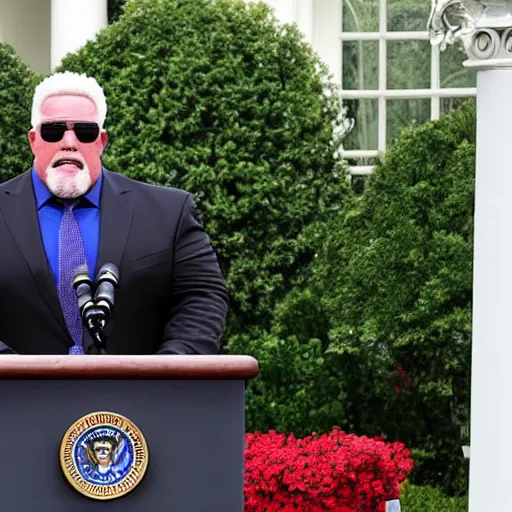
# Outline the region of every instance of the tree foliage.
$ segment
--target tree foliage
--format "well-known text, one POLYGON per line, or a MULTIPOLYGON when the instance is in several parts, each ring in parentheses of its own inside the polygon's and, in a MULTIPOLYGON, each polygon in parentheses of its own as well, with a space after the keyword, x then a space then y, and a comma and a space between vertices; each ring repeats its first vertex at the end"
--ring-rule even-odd
POLYGON ((119 19, 123 12, 125 4, 126 4, 127 0, 108 0, 107 9, 108 7, 108 20, 110 24, 114 23, 119 19))
MULTIPOLYGON (((362 201, 346 215, 344 235, 332 237, 326 261, 332 261, 335 254, 348 265, 347 279, 332 291, 331 311, 338 312, 330 334, 329 350, 339 353, 362 350, 370 362, 377 361, 375 378, 389 382, 382 394, 381 423, 390 436, 399 438, 410 446, 436 452, 446 487, 459 487, 460 468, 465 466, 460 447, 468 440, 461 434, 468 425, 470 370, 474 178, 475 162, 475 108, 471 102, 439 121, 405 130, 374 175, 362 201)), ((370 425, 372 412, 367 410, 367 421, 370 425)), ((323 279, 331 274, 327 267, 323 279)))
POLYGON ((289 290, 297 273, 313 256, 302 233, 310 223, 329 216, 339 206, 347 192, 345 171, 335 159, 337 126, 342 122, 340 104, 334 87, 328 80, 327 71, 293 26, 280 27, 268 6, 232 0, 199 0, 192 2, 173 0, 135 0, 126 4, 124 16, 75 54, 66 58, 60 69, 84 72, 95 77, 105 89, 109 104, 108 125, 111 141, 103 160, 107 167, 146 182, 187 189, 194 194, 222 266, 231 294, 230 332, 241 332, 253 326, 269 326, 275 301, 289 290))
MULTIPOLYGON (((323 350, 315 350, 316 358, 328 358, 328 375, 337 378, 328 380, 330 388, 310 410, 319 410, 338 401, 337 414, 309 424, 313 431, 330 423, 359 434, 378 435, 382 433, 415 449, 419 461, 416 478, 431 483, 440 483, 450 492, 465 491, 467 465, 462 456, 461 445, 466 443, 469 410, 474 173, 475 165, 475 111, 473 102, 436 121, 405 129, 370 179, 365 195, 346 203, 346 207, 316 232, 318 255, 311 268, 308 285, 293 291, 276 309, 273 334, 285 340, 293 335, 302 345, 302 353, 309 346, 317 347, 319 339, 323 350)), ((299 410, 303 405, 297 400, 294 406, 299 410)), ((282 386, 272 390, 284 394, 282 386)), ((285 407, 294 408, 290 400, 285 407)))
POLYGON ((32 155, 26 134, 30 128, 31 104, 34 87, 39 77, 24 64, 11 46, 5 43, 0 43, 0 105, 2 105, 2 121, 0 125, 0 181, 3 182, 14 177, 29 168, 32 162, 32 155))

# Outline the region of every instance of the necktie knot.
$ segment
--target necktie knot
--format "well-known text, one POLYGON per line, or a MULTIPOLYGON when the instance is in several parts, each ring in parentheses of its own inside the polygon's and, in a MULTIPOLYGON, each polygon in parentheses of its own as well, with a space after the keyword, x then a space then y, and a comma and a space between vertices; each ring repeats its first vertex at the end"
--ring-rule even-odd
POLYGON ((64 210, 64 214, 65 213, 73 212, 75 208, 79 203, 80 202, 78 199, 70 200, 60 199, 56 199, 56 202, 62 206, 64 210))

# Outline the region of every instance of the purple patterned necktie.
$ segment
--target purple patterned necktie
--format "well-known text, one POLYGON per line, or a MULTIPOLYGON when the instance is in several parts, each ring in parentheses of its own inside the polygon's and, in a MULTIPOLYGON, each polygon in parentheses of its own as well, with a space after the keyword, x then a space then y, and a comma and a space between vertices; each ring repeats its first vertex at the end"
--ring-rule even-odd
POLYGON ((78 201, 70 203, 65 203, 64 211, 59 231, 58 255, 59 261, 59 269, 58 292, 64 318, 71 337, 73 338, 74 344, 69 350, 69 354, 83 354, 82 333, 82 324, 75 291, 72 284, 77 268, 86 265, 86 260, 83 242, 78 223, 73 212, 73 208, 78 204, 78 201))

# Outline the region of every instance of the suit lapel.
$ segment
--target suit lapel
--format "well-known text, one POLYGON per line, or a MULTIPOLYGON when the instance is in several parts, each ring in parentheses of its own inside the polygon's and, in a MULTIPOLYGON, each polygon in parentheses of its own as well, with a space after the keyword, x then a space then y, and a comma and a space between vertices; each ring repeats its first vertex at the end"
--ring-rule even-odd
POLYGON ((6 185, 0 197, 0 206, 8 227, 16 243, 28 266, 43 300, 47 303, 56 320, 63 328, 67 332, 59 301, 56 284, 49 266, 41 236, 32 184, 31 171, 28 171, 6 185))
MULTIPOLYGON (((2 186, 3 190, 0 194, 0 209, 5 219, 7 225, 30 271, 35 282, 39 293, 48 306, 63 331, 68 332, 61 309, 56 286, 46 255, 40 231, 36 206, 30 170, 2 186)), ((133 203, 129 188, 120 186, 116 181, 114 175, 105 169, 102 189, 100 221, 100 240, 96 268, 99 269, 104 263, 111 262, 120 267, 120 262, 124 253, 133 216, 133 203)))
POLYGON ((114 263, 119 268, 122 257, 124 253, 131 225, 133 213, 133 202, 130 188, 120 186, 115 179, 115 175, 108 171, 104 170, 104 178, 102 190, 101 205, 100 243, 96 268, 98 271, 104 263, 114 263))

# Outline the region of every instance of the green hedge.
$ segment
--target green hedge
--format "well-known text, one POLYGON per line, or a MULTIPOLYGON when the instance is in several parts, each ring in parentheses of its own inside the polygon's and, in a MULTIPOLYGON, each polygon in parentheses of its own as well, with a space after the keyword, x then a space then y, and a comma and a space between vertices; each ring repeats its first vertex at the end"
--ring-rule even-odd
POLYGON ((5 43, 0 43, 0 103, 1 107, 0 140, 0 181, 3 182, 14 177, 29 168, 32 162, 32 155, 26 133, 31 129, 31 104, 34 87, 40 77, 29 69, 16 54, 13 48, 5 43))
POLYGON ((248 385, 247 390, 246 430, 250 432, 275 430, 305 437, 314 431, 329 432, 335 424, 335 418, 344 418, 344 396, 337 396, 341 391, 337 377, 331 370, 329 357, 325 355, 320 340, 312 340, 306 344, 299 342, 295 336, 281 337, 271 334, 262 333, 258 336, 242 335, 232 337, 230 347, 233 353, 246 353, 249 346, 249 353, 259 361, 260 372, 257 378, 248 385))
POLYGON ((124 12, 124 7, 127 1, 128 0, 108 0, 108 18, 109 24, 116 22, 124 12))
POLYGON ((120 19, 77 53, 66 58, 60 69, 84 72, 95 77, 105 89, 109 103, 108 124, 110 142, 104 157, 106 167, 143 181, 184 188, 194 193, 229 286, 232 305, 228 333, 239 333, 270 326, 275 302, 290 289, 297 275, 314 256, 303 231, 311 222, 327 218, 340 206, 348 190, 345 170, 335 158, 337 127, 342 121, 339 101, 324 67, 294 27, 281 28, 266 4, 248 4, 241 0, 199 0, 192 2, 173 0, 135 0, 126 5, 124 14, 120 19))
POLYGON ((462 458, 461 445, 467 444, 470 396, 473 223, 476 124, 475 103, 471 101, 439 120, 404 130, 370 180, 363 198, 347 212, 326 246, 323 263, 318 268, 320 291, 333 320, 329 336, 329 349, 345 360, 347 352, 363 359, 378 383, 373 394, 367 387, 358 384, 357 372, 350 372, 351 399, 358 400, 352 409, 362 429, 381 430, 415 448, 435 454, 435 464, 423 464, 424 473, 415 475, 422 481, 440 482, 447 491, 464 493, 467 488, 468 462, 462 458), (335 282, 332 277, 339 265, 344 269, 335 282), (362 413, 360 402, 364 398, 367 405, 362 413))
POLYGON ((404 491, 401 497, 401 512, 468 512, 468 497, 463 497, 455 498, 446 496, 438 489, 427 486, 423 487, 419 486, 408 486, 404 491))
MULTIPOLYGON (((272 416, 250 424, 251 429, 266 428, 273 423, 280 425, 285 412, 298 420, 285 425, 288 430, 324 431, 334 424, 357 434, 377 435, 385 434, 389 440, 400 440, 414 451, 417 463, 411 482, 441 485, 448 493, 465 494, 467 487, 468 462, 463 459, 461 445, 467 444, 469 415, 472 267, 472 238, 475 150, 475 107, 470 102, 439 120, 404 130, 369 180, 365 194, 348 202, 340 213, 315 229, 310 238, 316 242, 317 256, 303 285, 293 290, 276 308, 269 342, 238 343, 235 349, 254 354, 281 370, 280 378, 265 372, 249 386, 249 393, 263 394, 274 407, 272 416), (296 361, 302 357, 305 376, 314 362, 319 373, 309 389, 304 386, 306 396, 298 395, 296 374, 301 374, 296 361), (289 380, 285 362, 274 361, 279 355, 275 347, 275 340, 297 340, 286 348, 293 353, 289 380)), ((249 405, 248 417, 253 420, 262 406, 253 398, 249 405)))

